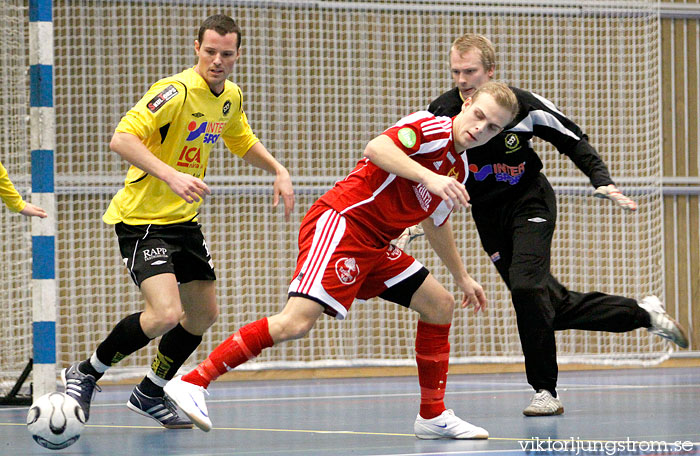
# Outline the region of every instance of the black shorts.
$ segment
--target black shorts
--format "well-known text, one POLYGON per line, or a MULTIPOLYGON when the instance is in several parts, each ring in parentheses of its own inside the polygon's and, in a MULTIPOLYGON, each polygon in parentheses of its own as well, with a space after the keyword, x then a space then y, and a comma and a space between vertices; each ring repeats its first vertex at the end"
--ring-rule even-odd
POLYGON ((138 286, 147 278, 164 273, 173 273, 179 283, 186 283, 195 280, 216 280, 213 263, 201 230, 201 226, 196 221, 170 225, 128 225, 120 222, 114 226, 117 235, 122 257, 134 283, 138 286))
POLYGON ((409 277, 387 289, 378 296, 386 300, 400 305, 409 308, 413 296, 423 283, 430 273, 427 268, 423 267, 410 277, 409 277))

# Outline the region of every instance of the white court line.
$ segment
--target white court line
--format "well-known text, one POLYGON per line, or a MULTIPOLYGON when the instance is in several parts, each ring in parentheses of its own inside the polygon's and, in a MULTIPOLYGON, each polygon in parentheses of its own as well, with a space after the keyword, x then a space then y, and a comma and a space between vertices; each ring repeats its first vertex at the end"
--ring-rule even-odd
MULTIPOLYGON (((454 455, 467 455, 490 454, 502 454, 509 453, 528 454, 537 453, 537 451, 528 451, 520 449, 495 449, 491 450, 471 450, 451 452, 444 452, 414 453, 393 454, 390 456, 431 456, 454 455)), ((700 446, 700 442, 692 442, 692 446, 700 446)), ((376 454, 374 455, 364 455, 367 456, 386 456, 386 454, 376 454)), ((562 454, 570 453, 572 452, 562 452, 562 454)), ((684 453, 690 455, 696 453, 684 453)), ((551 453, 543 452, 543 454, 549 454, 551 453)), ((592 440, 596 442, 601 440, 592 440)), ((677 453, 668 453, 672 455, 677 453)), ((561 438, 556 440, 562 440, 561 438)))
MULTIPOLYGON (((276 401, 282 402, 289 401, 314 400, 325 400, 387 398, 408 397, 420 397, 419 391, 409 393, 388 393, 345 395, 325 395, 321 396, 273 397, 246 398, 226 399, 208 399, 206 404, 219 403, 269 402, 276 401)), ((575 386, 557 389, 561 391, 587 391, 605 389, 611 390, 616 389, 632 390, 637 389, 675 389, 698 388, 700 384, 690 384, 686 385, 605 385, 583 386, 575 386)), ((447 391, 447 396, 472 395, 476 395, 502 393, 508 393, 531 392, 531 388, 504 389, 479 390, 475 391, 447 391)), ((122 402, 115 404, 92 404, 93 407, 101 406, 105 407, 118 405, 123 406, 122 402)))
MULTIPOLYGON (((345 395, 306 396, 288 397, 270 397, 248 398, 226 399, 208 399, 206 403, 228 403, 286 401, 317 400, 323 400, 332 399, 336 400, 345 399, 358 399, 377 398, 418 397, 421 395, 417 392, 409 393, 388 393, 345 395)), ((581 386, 575 385, 557 388, 561 392, 572 391, 586 391, 622 389, 627 390, 662 389, 676 389, 699 388, 700 384, 670 385, 595 385, 581 386)), ((447 391, 447 396, 474 395, 505 393, 512 393, 531 392, 531 388, 527 387, 521 388, 480 390, 470 391, 447 391)), ((90 407, 106 407, 123 406, 123 402, 105 404, 93 403, 90 407)), ((23 409, 27 407, 3 407, 0 411, 7 411, 23 409)))
MULTIPOLYGON (((455 455, 467 455, 490 454, 497 453, 495 454, 516 453, 525 453, 525 451, 518 449, 495 449, 493 450, 470 450, 466 451, 446 452, 442 451, 438 452, 420 453, 391 454, 391 456, 432 456, 455 455)), ((385 453, 384 454, 368 455, 364 456, 387 456, 385 453)))
MULTIPOLYGON (((400 397, 420 397, 419 392, 413 393, 388 393, 345 395, 310 396, 288 397, 252 398, 226 399, 221 399, 207 400, 207 403, 223 403, 230 402, 234 403, 247 402, 291 401, 298 400, 352 399, 377 398, 400 397)), ((700 384, 691 384, 687 385, 605 385, 583 386, 575 386, 557 389, 561 391, 585 391, 605 389, 623 389, 627 390, 640 389, 653 389, 670 388, 674 389, 679 388, 683 389, 700 387, 700 384)), ((531 388, 504 389, 498 389, 471 391, 447 391, 446 396, 469 395, 475 395, 501 393, 531 392, 531 388)))

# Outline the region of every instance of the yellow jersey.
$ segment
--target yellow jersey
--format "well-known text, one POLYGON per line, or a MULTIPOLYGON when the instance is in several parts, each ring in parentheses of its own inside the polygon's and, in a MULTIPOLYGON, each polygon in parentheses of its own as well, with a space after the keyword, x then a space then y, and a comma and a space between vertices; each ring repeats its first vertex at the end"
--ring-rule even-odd
POLYGON ((19 212, 25 209, 26 203, 18 192, 9 178, 8 174, 4 166, 0 162, 0 197, 10 210, 14 212, 19 212))
MULTIPOLYGON (((156 157, 177 170, 204 179, 210 152, 220 137, 231 152, 241 158, 259 140, 252 131, 242 108, 242 93, 237 85, 227 80, 223 92, 218 96, 213 94, 206 82, 194 69, 190 68, 174 76, 162 79, 155 83, 136 105, 125 114, 115 131, 136 135, 156 157)), ((103 217, 104 223, 113 224, 121 222, 132 225, 151 224, 164 225, 196 220, 197 212, 202 200, 189 204, 175 194, 165 182, 132 165, 128 171, 124 186, 113 198, 103 217)))

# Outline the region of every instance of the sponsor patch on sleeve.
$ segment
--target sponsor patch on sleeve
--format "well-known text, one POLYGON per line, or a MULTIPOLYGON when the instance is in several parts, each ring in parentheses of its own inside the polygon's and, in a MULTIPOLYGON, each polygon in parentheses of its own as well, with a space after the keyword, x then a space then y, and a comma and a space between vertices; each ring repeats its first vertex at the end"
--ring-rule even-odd
POLYGON ((416 135, 414 130, 408 127, 404 127, 399 130, 397 134, 399 140, 405 147, 410 149, 414 147, 416 143, 416 135))
POLYGON ((147 105, 148 108, 151 112, 155 113, 168 101, 175 97, 179 93, 177 89, 172 85, 170 85, 167 87, 152 99, 147 105))

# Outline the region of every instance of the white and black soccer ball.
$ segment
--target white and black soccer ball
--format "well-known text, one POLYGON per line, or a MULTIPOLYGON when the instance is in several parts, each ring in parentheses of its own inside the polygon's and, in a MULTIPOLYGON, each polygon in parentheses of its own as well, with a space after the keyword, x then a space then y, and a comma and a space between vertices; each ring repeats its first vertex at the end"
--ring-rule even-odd
POLYGON ((52 392, 38 398, 29 409, 27 417, 27 427, 33 438, 40 445, 49 449, 56 450, 68 447, 78 440, 86 422, 84 412, 77 401, 73 398, 63 393, 57 392, 52 392))

